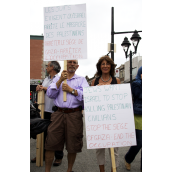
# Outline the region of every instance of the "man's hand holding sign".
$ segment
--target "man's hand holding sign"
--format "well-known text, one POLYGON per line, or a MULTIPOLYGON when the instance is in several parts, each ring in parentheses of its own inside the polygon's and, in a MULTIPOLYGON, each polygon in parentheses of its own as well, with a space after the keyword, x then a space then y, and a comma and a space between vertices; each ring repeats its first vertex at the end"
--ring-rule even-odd
POLYGON ((76 96, 78 95, 77 90, 75 90, 68 85, 68 84, 63 82, 65 80, 70 79, 74 76, 73 75, 77 69, 79 67, 78 62, 77 60, 68 60, 67 63, 67 70, 63 70, 61 74, 61 76, 57 83, 56 84, 57 88, 59 88, 62 82, 62 89, 62 90, 66 92, 71 93, 76 96))
POLYGON ((61 76, 57 83, 56 82, 57 88, 59 88, 59 87, 63 81, 67 79, 67 74, 68 76, 67 70, 63 70, 63 73, 62 71, 61 76))

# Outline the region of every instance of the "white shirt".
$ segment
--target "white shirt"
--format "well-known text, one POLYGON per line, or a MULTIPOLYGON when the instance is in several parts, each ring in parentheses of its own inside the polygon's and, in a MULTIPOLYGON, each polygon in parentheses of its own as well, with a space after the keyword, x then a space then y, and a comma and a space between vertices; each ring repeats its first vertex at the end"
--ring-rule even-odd
MULTIPOLYGON (((47 112, 48 112, 52 113, 53 111, 52 112, 52 108, 54 105, 54 99, 49 98, 45 93, 45 102, 44 111, 47 112)), ((47 87, 48 88, 51 83, 52 83, 54 78, 59 75, 57 73, 52 79, 49 77, 51 76, 49 76, 45 78, 42 84, 43 87, 47 87)))

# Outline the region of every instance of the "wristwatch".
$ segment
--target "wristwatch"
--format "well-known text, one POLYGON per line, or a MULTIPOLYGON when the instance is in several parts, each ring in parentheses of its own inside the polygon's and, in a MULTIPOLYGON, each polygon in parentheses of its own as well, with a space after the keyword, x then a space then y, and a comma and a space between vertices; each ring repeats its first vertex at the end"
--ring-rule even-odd
POLYGON ((74 95, 75 93, 75 89, 73 89, 71 93, 74 95))

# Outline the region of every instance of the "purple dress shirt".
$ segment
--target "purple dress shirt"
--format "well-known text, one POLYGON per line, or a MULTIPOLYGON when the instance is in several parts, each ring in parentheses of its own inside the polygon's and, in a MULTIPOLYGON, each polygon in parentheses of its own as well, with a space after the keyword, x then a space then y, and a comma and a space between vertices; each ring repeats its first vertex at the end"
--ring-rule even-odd
POLYGON ((82 106, 83 108, 83 87, 87 87, 89 86, 85 78, 86 77, 79 76, 75 74, 71 79, 67 80, 67 84, 72 88, 76 90, 77 90, 78 96, 73 95, 73 94, 67 92, 67 100, 65 103, 63 100, 62 82, 58 90, 56 84, 56 83, 60 78, 59 76, 55 77, 53 81, 49 86, 46 93, 49 98, 55 99, 54 102, 55 105, 61 108, 77 108, 78 106, 82 106))

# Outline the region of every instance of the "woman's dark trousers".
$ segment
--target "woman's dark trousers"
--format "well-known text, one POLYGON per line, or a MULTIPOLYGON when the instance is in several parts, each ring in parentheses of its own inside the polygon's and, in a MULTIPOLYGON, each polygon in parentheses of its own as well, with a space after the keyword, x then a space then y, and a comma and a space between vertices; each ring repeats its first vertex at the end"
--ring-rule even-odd
MULTIPOLYGON (((125 159, 127 163, 131 164, 135 158, 135 157, 138 153, 142 147, 142 130, 137 130, 136 128, 136 136, 137 146, 131 146, 129 150, 125 156, 125 159)), ((140 167, 142 170, 142 150, 141 153, 141 167, 140 167)))

